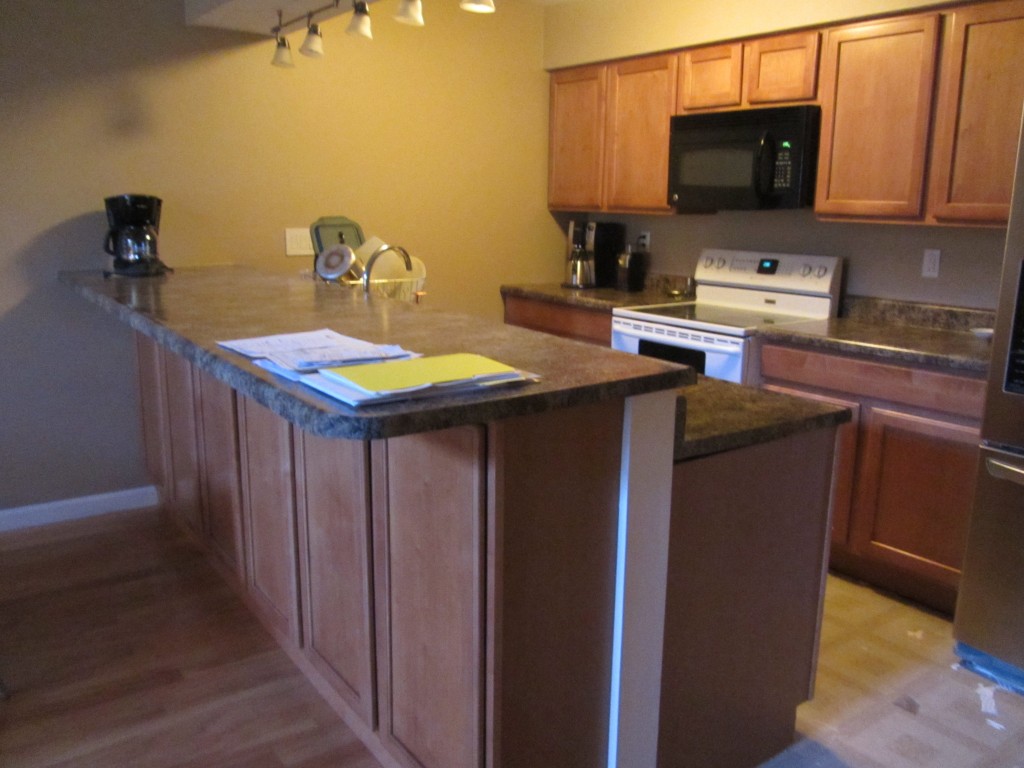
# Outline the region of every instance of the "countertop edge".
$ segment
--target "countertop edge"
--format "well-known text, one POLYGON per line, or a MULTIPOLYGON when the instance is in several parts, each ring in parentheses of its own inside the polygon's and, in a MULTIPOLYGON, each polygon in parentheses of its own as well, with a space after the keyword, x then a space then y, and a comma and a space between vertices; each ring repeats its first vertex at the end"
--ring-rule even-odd
POLYGON ((222 356, 192 341, 175 330, 118 301, 74 280, 82 272, 60 272, 58 281, 109 314, 193 363, 206 372, 301 428, 322 437, 352 439, 382 439, 473 423, 488 423, 513 416, 530 415, 617 398, 622 398, 686 386, 696 381, 696 374, 691 368, 675 368, 597 384, 588 384, 551 391, 531 392, 529 384, 504 389, 499 400, 491 393, 481 393, 479 402, 473 402, 474 395, 440 396, 421 401, 414 408, 375 414, 373 406, 351 410, 351 414, 319 409, 311 403, 305 402, 290 391, 301 392, 306 399, 323 401, 326 407, 337 409, 346 406, 299 383, 265 378, 273 376, 240 357, 236 361, 226 353, 222 356))

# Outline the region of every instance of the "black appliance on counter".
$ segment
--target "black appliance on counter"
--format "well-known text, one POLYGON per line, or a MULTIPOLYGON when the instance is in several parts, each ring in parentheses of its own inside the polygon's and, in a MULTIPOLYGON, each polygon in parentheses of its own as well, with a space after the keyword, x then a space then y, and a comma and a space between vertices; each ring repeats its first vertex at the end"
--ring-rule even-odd
POLYGON ((109 227, 104 245, 105 252, 113 256, 112 273, 120 275, 137 277, 159 275, 171 270, 159 260, 157 243, 162 203, 161 199, 153 196, 133 194, 124 194, 105 198, 106 213, 109 227))
POLYGON ((1009 688, 1024 694, 1024 138, 1018 154, 993 341, 993 349, 981 433, 981 443, 976 487, 954 621, 955 648, 964 665, 1009 688))
POLYGON ((709 213, 721 210, 744 210, 798 208, 813 204, 820 128, 820 106, 802 105, 676 116, 671 118, 668 187, 668 202, 680 213, 709 213))

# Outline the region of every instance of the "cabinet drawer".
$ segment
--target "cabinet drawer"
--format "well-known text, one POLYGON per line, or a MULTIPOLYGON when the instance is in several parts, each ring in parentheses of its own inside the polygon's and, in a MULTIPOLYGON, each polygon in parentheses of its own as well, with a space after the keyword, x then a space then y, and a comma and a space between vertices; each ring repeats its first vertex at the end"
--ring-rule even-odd
POLYGON ((514 296, 505 296, 504 301, 504 319, 505 323, 578 340, 610 346, 612 318, 611 312, 560 305, 514 296))
POLYGON ((881 363, 786 347, 766 345, 761 349, 762 377, 839 391, 864 397, 876 398, 977 419, 981 418, 984 400, 985 380, 913 367, 881 363))

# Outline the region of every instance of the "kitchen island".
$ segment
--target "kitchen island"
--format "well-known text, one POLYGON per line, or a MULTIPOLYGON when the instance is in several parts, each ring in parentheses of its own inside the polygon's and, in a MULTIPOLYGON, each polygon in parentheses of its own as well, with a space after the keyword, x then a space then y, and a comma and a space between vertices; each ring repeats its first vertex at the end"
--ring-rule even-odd
POLYGON ((63 274, 64 283, 136 329, 147 459, 169 515, 190 531, 298 665, 386 766, 676 766, 711 764, 751 767, 790 743, 796 705, 810 696, 820 615, 831 447, 846 410, 700 379, 690 369, 506 326, 497 326, 313 282, 234 268, 208 268, 147 280, 107 279, 96 273, 63 274), (352 409, 266 371, 215 342, 320 327, 429 354, 472 350, 541 375, 541 382, 494 392, 352 409), (742 739, 729 734, 742 710, 742 739))
POLYGON ((137 331, 146 459, 169 515, 193 534, 287 651, 386 767, 655 765, 676 388, 696 378, 690 369, 325 285, 309 279, 227 267, 178 270, 171 275, 141 279, 64 272, 60 280, 137 331), (352 409, 219 347, 217 341, 324 328, 377 343, 395 343, 424 355, 470 350, 542 376, 523 386, 352 409))

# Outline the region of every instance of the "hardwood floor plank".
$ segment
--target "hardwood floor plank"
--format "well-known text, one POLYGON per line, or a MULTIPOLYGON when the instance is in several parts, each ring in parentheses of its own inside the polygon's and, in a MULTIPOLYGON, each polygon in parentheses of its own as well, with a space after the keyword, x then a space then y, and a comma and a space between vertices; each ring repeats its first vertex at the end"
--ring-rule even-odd
POLYGON ((165 524, 155 511, 143 511, 0 535, 0 672, 12 693, 11 700, 0 705, 0 768, 194 768, 214 766, 221 768, 381 768, 376 760, 334 713, 223 580, 186 538, 165 524))

